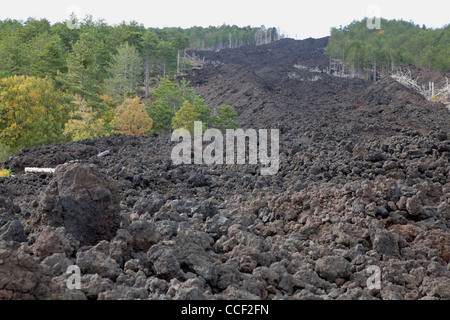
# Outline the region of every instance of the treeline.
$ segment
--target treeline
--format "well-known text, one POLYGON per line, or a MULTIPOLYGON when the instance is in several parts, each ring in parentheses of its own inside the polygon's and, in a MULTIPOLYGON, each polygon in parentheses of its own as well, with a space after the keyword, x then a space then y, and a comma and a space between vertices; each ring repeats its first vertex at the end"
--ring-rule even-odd
POLYGON ((173 129, 182 125, 188 128, 194 119, 201 120, 208 126, 233 127, 237 115, 231 106, 206 106, 202 98, 186 83, 175 78, 189 68, 189 61, 184 59, 184 51, 190 49, 215 49, 275 41, 278 37, 275 29, 228 26, 184 29, 179 28, 149 29, 134 21, 112 26, 102 21, 94 21, 89 16, 77 24, 62 22, 51 25, 47 20, 29 19, 25 21, 10 20, 0 21, 0 158, 23 147, 89 138, 120 133, 127 134, 166 135, 173 129))
POLYGON ((266 28, 265 26, 257 27, 239 27, 235 25, 231 26, 223 25, 222 26, 205 28, 201 27, 194 27, 184 30, 185 33, 189 40, 191 46, 190 49, 199 50, 218 50, 226 48, 235 48, 247 45, 258 45, 267 44, 279 40, 285 36, 276 28, 266 28))
POLYGON ((22 75, 39 76, 56 76, 57 72, 66 73, 70 66, 70 56, 74 56, 84 46, 88 45, 91 57, 97 64, 97 73, 101 74, 104 79, 110 74, 108 67, 117 49, 126 43, 131 47, 135 48, 140 58, 147 59, 146 63, 147 71, 152 76, 172 75, 176 73, 179 62, 178 54, 180 50, 218 50, 224 48, 234 48, 245 45, 257 45, 264 44, 279 40, 282 36, 276 28, 254 27, 243 27, 223 25, 219 27, 194 27, 186 29, 170 27, 161 29, 155 28, 146 28, 141 24, 134 21, 112 26, 101 20, 95 21, 88 16, 75 24, 62 22, 51 25, 46 19, 37 20, 29 18, 26 22, 14 20, 0 21, 0 76, 22 75))
POLYGON ((432 29, 409 22, 402 21, 381 19, 380 29, 368 28, 367 18, 360 21, 354 21, 348 26, 332 29, 329 43, 326 49, 326 53, 330 58, 330 67, 341 74, 346 75, 360 76, 373 79, 384 75, 399 65, 412 64, 424 67, 434 68, 443 72, 450 70, 450 25, 437 29, 432 29))

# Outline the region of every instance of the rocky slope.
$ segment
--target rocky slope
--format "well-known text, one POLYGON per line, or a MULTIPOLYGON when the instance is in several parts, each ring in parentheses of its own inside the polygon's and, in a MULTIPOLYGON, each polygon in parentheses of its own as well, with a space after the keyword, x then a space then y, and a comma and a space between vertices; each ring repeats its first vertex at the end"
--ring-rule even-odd
MULTIPOLYGON (((321 72, 329 63, 323 52, 327 38, 299 41, 285 40, 266 46, 242 48, 204 54, 209 64, 205 69, 192 71, 187 77, 209 104, 232 104, 239 113, 239 123, 243 128, 280 129, 280 168, 275 176, 261 176, 261 165, 174 165, 170 158, 173 143, 167 138, 118 136, 21 150, 0 165, 11 168, 17 175, 0 180, 0 299, 381 299, 450 299, 450 181, 450 112, 440 103, 429 103, 420 96, 389 78, 373 83, 357 79, 336 78, 321 72), (68 289, 66 268, 76 264, 81 270, 81 289, 68 289), (57 167, 55 174, 23 174, 24 167, 57 167), (381 271, 379 288, 368 288, 372 265, 381 271), (110 150, 109 156, 97 157, 104 150, 110 150)), ((444 76, 432 70, 427 70, 435 77, 444 76)))

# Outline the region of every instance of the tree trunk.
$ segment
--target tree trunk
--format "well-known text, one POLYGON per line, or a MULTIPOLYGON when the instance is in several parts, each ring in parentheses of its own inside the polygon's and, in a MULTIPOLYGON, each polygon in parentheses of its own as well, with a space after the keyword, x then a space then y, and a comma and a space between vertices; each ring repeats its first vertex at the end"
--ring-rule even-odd
POLYGON ((377 79, 376 72, 377 65, 376 64, 376 58, 374 61, 374 68, 373 66, 374 72, 373 74, 374 80, 375 83, 377 79))
POLYGON ((149 72, 150 74, 150 68, 149 64, 150 64, 149 60, 150 60, 148 55, 146 56, 145 67, 145 99, 148 99, 149 97, 149 93, 150 77, 149 72))
POLYGON ((177 76, 179 76, 180 72, 180 50, 178 50, 177 65, 177 76))

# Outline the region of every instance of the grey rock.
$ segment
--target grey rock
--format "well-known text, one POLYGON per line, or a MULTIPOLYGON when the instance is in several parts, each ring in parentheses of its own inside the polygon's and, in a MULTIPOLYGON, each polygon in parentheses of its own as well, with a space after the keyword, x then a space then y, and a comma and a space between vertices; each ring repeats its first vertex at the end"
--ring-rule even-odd
POLYGON ((336 256, 327 256, 317 260, 315 266, 315 270, 320 277, 330 282, 334 282, 338 278, 348 278, 351 274, 351 264, 347 260, 342 257, 336 256))
POLYGON ((418 195, 414 195, 413 197, 407 199, 406 204, 406 209, 410 215, 415 216, 417 216, 421 214, 423 210, 422 205, 421 203, 418 195))
POLYGON ((217 208, 215 206, 211 200, 204 200, 206 201, 202 201, 198 206, 193 208, 192 211, 193 215, 195 213, 199 213, 203 215, 203 219, 206 220, 207 218, 215 216, 218 212, 217 208))
POLYGON ((395 256, 399 256, 399 251, 398 238, 395 234, 390 232, 386 230, 377 230, 375 234, 373 235, 372 239, 374 250, 380 254, 390 255, 395 256))
POLYGON ((124 271, 126 272, 129 270, 136 272, 143 269, 144 267, 142 261, 139 259, 131 259, 124 263, 124 271))
POLYGON ((354 288, 349 290, 345 293, 337 297, 336 300, 377 300, 367 292, 364 290, 360 288, 354 288))
POLYGON ((220 290, 224 290, 231 285, 239 282, 241 278, 240 273, 238 268, 239 262, 235 259, 230 259, 224 264, 222 264, 215 267, 214 272, 215 272, 214 279, 212 283, 216 287, 220 290))
POLYGON ((118 285, 112 290, 101 292, 98 297, 98 300, 143 300, 148 298, 148 292, 143 288, 132 288, 126 286, 118 285))
POLYGON ((145 289, 150 293, 160 295, 165 295, 167 292, 169 288, 169 284, 170 283, 165 280, 159 278, 153 277, 149 277, 146 282, 145 289))
POLYGON ((82 251, 77 253, 76 260, 76 265, 80 267, 82 274, 97 274, 102 277, 109 278, 114 280, 123 272, 118 263, 114 260, 108 257, 103 253, 98 251, 92 250, 82 251))
POLYGON ((205 293, 205 282, 195 277, 182 282, 176 279, 171 279, 170 286, 167 291, 167 295, 171 297, 174 300, 205 300, 204 291, 205 293))
POLYGON ((202 277, 208 281, 212 281, 214 277, 214 271, 215 267, 214 263, 212 247, 214 240, 206 234, 206 233, 189 229, 185 229, 180 226, 177 233, 177 240, 173 249, 176 257, 180 264, 184 266, 191 271, 202 277))
POLYGON ((223 216, 219 215, 215 215, 212 217, 207 219, 205 223, 205 226, 203 230, 214 239, 216 240, 222 236, 227 234, 228 228, 232 225, 231 221, 227 218, 223 216))
POLYGON ((35 255, 43 259, 56 253, 63 253, 68 256, 72 255, 79 247, 79 241, 75 239, 72 235, 67 233, 65 227, 56 228, 48 226, 44 226, 42 230, 39 234, 35 242, 31 247, 35 255))
POLYGON ((115 286, 113 281, 108 278, 103 278, 97 274, 86 274, 81 276, 81 291, 85 294, 88 299, 98 299, 99 295, 104 292, 111 290, 113 290, 115 286))
POLYGON ((158 212, 160 208, 164 205, 164 197, 160 194, 156 192, 153 192, 150 196, 146 197, 140 197, 136 202, 133 209, 140 215, 146 213, 152 215, 157 212, 158 212))
POLYGON ((156 230, 155 224, 153 222, 146 220, 139 220, 137 221, 133 221, 128 228, 129 233, 130 233, 134 240, 133 245, 134 250, 138 251, 142 251, 146 252, 152 245, 157 243, 160 239, 160 237, 156 230))
POLYGON ((164 279, 169 280, 173 278, 180 278, 184 277, 184 272, 181 270, 180 265, 172 249, 172 248, 165 246, 161 244, 158 244, 153 246, 148 250, 147 254, 148 260, 151 264, 154 272, 157 276, 164 279))
POLYGON ((38 259, 34 258, 29 254, 17 249, 13 242, 0 241, 0 293, 1 299, 38 299, 46 299, 50 298, 50 291, 47 289, 50 283, 50 278, 43 275, 41 266, 38 259))
POLYGON ((234 286, 229 286, 220 294, 218 298, 220 299, 229 300, 260 300, 260 296, 251 293, 241 288, 237 288, 234 286))
POLYGON ((42 270, 43 274, 53 277, 58 276, 65 274, 69 266, 73 265, 74 263, 71 259, 67 258, 65 254, 61 253, 55 253, 52 255, 47 257, 41 262, 42 270))
POLYGON ((169 220, 162 220, 164 221, 160 221, 156 222, 156 231, 160 236, 161 238, 170 239, 174 236, 176 235, 178 224, 177 222, 169 220))
POLYGON ((11 220, 13 221, 9 221, 4 225, 0 228, 0 240, 11 241, 21 242, 25 242, 26 240, 26 236, 24 232, 23 226, 19 220, 11 220))

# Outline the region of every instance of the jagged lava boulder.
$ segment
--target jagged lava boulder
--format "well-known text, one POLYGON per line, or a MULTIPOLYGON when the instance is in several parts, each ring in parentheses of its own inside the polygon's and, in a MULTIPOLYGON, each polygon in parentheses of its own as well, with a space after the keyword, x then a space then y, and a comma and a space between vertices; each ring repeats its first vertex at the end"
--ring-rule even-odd
POLYGON ((38 209, 31 217, 31 232, 40 231, 44 226, 65 227, 66 231, 80 241, 80 245, 93 245, 102 240, 111 240, 120 226, 120 202, 117 182, 105 178, 94 164, 71 163, 57 167, 53 178, 41 197, 38 209))

